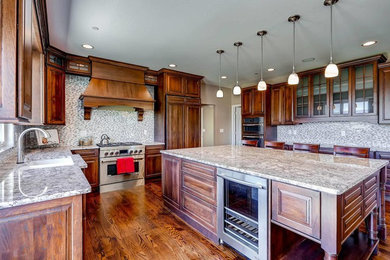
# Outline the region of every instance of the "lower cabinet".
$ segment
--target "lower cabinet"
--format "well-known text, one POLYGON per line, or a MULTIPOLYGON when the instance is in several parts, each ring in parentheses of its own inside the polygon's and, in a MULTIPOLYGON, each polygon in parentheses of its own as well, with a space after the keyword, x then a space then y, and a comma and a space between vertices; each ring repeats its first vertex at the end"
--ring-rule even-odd
POLYGON ((217 241, 217 208, 216 189, 217 185, 216 180, 216 168, 211 166, 170 156, 163 154, 163 171, 162 175, 164 200, 165 205, 186 222, 201 233, 213 241, 217 241))
POLYGON ((97 149, 82 149, 78 150, 73 150, 72 153, 75 154, 79 154, 87 164, 87 168, 83 169, 84 174, 90 185, 91 185, 92 191, 97 191, 99 187, 99 150, 97 149))
MULTIPOLYGON (((385 188, 386 200, 390 201, 390 164, 387 167, 387 180, 385 186, 385 188)), ((387 160, 390 162, 390 152, 386 152, 376 151, 375 154, 375 159, 380 159, 387 160)))
POLYGON ((160 177, 161 176, 162 164, 162 160, 160 151, 165 149, 165 145, 146 145, 145 148, 145 179, 160 177))
POLYGON ((82 259, 82 243, 82 194, 77 196, 69 197, 31 204, 0 210, 0 259, 82 259))

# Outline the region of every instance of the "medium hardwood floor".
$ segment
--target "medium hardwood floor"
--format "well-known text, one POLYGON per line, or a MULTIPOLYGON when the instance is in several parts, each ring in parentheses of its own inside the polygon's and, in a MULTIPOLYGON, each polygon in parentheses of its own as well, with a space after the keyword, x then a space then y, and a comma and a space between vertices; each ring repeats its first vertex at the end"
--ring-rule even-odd
MULTIPOLYGON (((224 246, 217 246, 199 234, 173 215, 163 207, 161 184, 157 182, 149 182, 145 186, 137 187, 132 189, 99 194, 100 193, 87 194, 87 218, 84 237, 85 247, 85 259, 151 259, 159 260, 167 259, 171 260, 180 259, 244 259, 231 249, 224 246)), ((379 255, 372 258, 376 260, 390 259, 390 235, 386 243, 380 243, 379 255)), ((386 219, 390 220, 390 203, 387 203, 386 219)), ((387 226, 390 233, 390 225, 387 226)))

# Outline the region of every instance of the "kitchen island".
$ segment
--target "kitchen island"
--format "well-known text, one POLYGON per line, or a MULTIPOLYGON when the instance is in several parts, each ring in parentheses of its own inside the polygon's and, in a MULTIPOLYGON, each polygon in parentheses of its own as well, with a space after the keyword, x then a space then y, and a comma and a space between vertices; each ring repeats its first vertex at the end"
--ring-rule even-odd
POLYGON ((0 158, 1 167, 0 172, 0 259, 82 259, 83 247, 82 233, 83 227, 83 195, 90 192, 91 188, 81 169, 88 166, 79 155, 72 155, 69 148, 50 148, 33 150, 26 155, 26 164, 16 164, 16 153, 13 151, 0 158))
POLYGON ((212 240, 217 242, 221 232, 220 208, 221 200, 217 195, 227 192, 218 190, 221 175, 237 173, 266 180, 264 188, 267 192, 267 203, 259 206, 259 213, 266 210, 268 227, 257 232, 267 232, 267 241, 257 241, 259 245, 264 243, 268 244, 267 257, 273 259, 285 256, 296 258, 300 255, 312 259, 339 259, 366 259, 377 250, 378 238, 386 239, 384 192, 387 161, 341 157, 323 154, 314 154, 240 146, 226 146, 206 147, 163 151, 163 192, 165 205, 177 215, 193 227, 212 240), (359 227, 366 230, 359 233, 359 227))

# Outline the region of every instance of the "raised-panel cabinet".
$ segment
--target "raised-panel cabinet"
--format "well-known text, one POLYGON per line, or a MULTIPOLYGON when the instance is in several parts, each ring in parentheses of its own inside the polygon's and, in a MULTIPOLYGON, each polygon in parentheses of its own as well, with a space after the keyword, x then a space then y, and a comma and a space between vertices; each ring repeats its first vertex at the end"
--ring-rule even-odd
POLYGON ((165 149, 165 145, 160 144, 162 145, 146 145, 145 148, 145 178, 147 179, 152 178, 159 177, 161 176, 162 164, 162 157, 160 151, 165 149))
POLYGON ((186 78, 185 91, 185 96, 198 97, 200 97, 201 83, 199 79, 195 78, 188 78, 190 77, 186 78))
POLYGON ((166 93, 172 95, 184 95, 184 80, 182 76, 168 73, 166 76, 166 93))
POLYGON ((387 64, 381 64, 379 68, 379 119, 379 123, 386 124, 390 124, 390 63, 385 63, 387 64))
POLYGON ((271 125, 279 125, 283 124, 283 118, 282 114, 283 110, 283 88, 278 87, 276 88, 273 87, 271 90, 271 125))
POLYGON ((171 96, 167 96, 167 100, 166 104, 167 108, 166 117, 166 140, 167 138, 166 145, 167 149, 175 149, 184 148, 184 109, 184 105, 185 99, 181 97, 171 96))
POLYGON ((48 124, 61 125, 65 124, 65 72, 61 69, 54 67, 50 65, 47 65, 45 95, 45 123, 48 124))
POLYGON ((289 85, 285 84, 281 84, 272 86, 271 91, 271 125, 284 125, 293 124, 294 112, 293 102, 294 90, 294 86, 289 85))
POLYGON ((72 150, 73 155, 74 154, 79 154, 87 164, 87 168, 83 169, 83 172, 90 185, 93 191, 97 191, 99 187, 99 150, 97 149, 80 149, 78 150, 72 150))
POLYGON ((169 156, 163 156, 163 171, 162 180, 163 196, 166 201, 172 206, 176 208, 180 208, 180 180, 181 164, 181 160, 177 158, 169 156))
POLYGON ((201 120, 200 122, 201 114, 201 109, 200 104, 186 104, 184 108, 185 110, 184 129, 185 137, 185 141, 184 145, 186 149, 187 148, 199 147, 201 143, 201 135, 200 137, 201 129, 201 120))
POLYGON ((258 91, 256 87, 249 87, 251 88, 246 88, 242 89, 241 98, 242 116, 263 116, 265 113, 265 98, 266 92, 264 91, 258 91))
POLYGON ((247 116, 252 114, 252 107, 253 93, 252 89, 243 89, 241 95, 241 102, 242 116, 247 116))

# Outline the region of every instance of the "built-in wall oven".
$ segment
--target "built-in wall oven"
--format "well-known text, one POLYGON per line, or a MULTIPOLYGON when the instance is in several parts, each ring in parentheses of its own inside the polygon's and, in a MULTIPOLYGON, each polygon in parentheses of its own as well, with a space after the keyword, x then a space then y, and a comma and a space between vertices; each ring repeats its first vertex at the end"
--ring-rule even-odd
POLYGON ((269 229, 268 212, 268 187, 267 180, 262 178, 228 170, 222 169, 218 169, 217 180, 218 202, 218 236, 221 243, 226 243, 250 259, 268 259, 268 233, 269 229))
POLYGON ((243 139, 248 140, 258 140, 261 147, 262 145, 263 147, 264 131, 264 118, 262 117, 257 117, 253 118, 251 117, 249 118, 243 118, 242 121, 242 135, 243 139))

